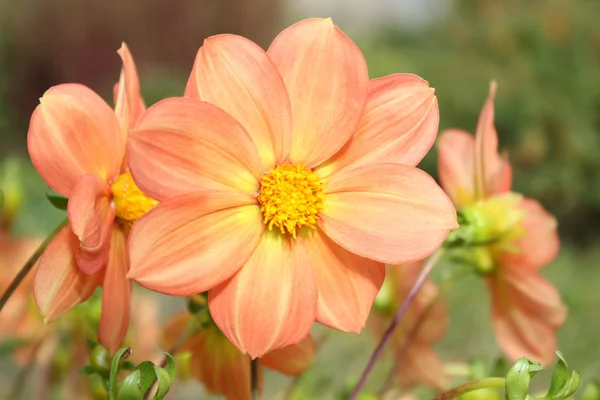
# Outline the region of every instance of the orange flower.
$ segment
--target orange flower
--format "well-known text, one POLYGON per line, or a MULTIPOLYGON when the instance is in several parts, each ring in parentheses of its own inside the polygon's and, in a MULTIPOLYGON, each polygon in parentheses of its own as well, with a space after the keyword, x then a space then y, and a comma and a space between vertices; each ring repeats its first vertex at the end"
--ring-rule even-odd
MULTIPOLYGON (((394 356, 400 360, 396 367, 396 376, 403 388, 408 389, 415 385, 421 384, 438 389, 444 389, 449 383, 448 379, 444 372, 444 365, 431 347, 442 338, 446 331, 449 322, 445 303, 438 298, 438 288, 432 280, 428 279, 415 297, 393 335, 392 342, 394 356)), ((382 336, 389 324, 397 307, 401 305, 419 275, 423 262, 421 261, 404 265, 388 267, 386 280, 381 293, 388 297, 389 306, 386 310, 375 311, 371 314, 370 323, 374 335, 378 340, 382 336)))
POLYGON ((51 188, 69 198, 67 211, 70 224, 62 230, 50 244, 40 259, 35 277, 34 294, 36 302, 46 321, 57 317, 89 297, 98 285, 103 285, 103 311, 99 331, 99 342, 112 351, 117 349, 127 331, 129 316, 130 283, 125 277, 129 267, 125 243, 130 223, 157 203, 139 192, 128 172, 124 156, 128 130, 139 122, 144 106, 139 91, 139 85, 135 65, 127 47, 124 43, 118 53, 124 62, 116 94, 114 111, 96 94, 85 86, 74 84, 64 84, 49 89, 40 100, 40 104, 32 115, 28 137, 28 148, 34 166, 51 188))
MULTIPOLYGON (((204 384, 208 392, 214 394, 221 394, 232 400, 250 400, 251 381, 250 376, 250 357, 240 352, 220 331, 216 326, 212 324, 201 329, 185 340, 178 353, 190 352, 189 365, 191 375, 204 384)), ((267 354, 259 360, 259 391, 262 387, 262 367, 266 367, 290 376, 294 376, 303 373, 312 363, 315 356, 315 345, 310 335, 297 344, 276 350, 267 354)), ((171 317, 165 325, 163 345, 167 349, 171 347, 192 322, 193 315, 187 312, 181 312, 171 317)))
POLYGON ((497 339, 504 352, 513 360, 524 356, 546 364, 552 362, 556 348, 555 329, 563 323, 566 317, 566 310, 556 289, 538 274, 538 270, 554 259, 559 249, 559 240, 556 229, 556 220, 534 200, 509 192, 511 187, 511 167, 505 156, 498 156, 498 138, 493 124, 495 84, 491 84, 489 97, 482 110, 477 127, 475 138, 463 131, 451 130, 443 132, 439 139, 439 173, 442 185, 458 207, 468 213, 484 216, 489 226, 484 235, 488 244, 477 248, 479 265, 492 294, 493 321, 497 339))
POLYGON ((437 100, 427 82, 413 75, 402 74, 369 81, 365 61, 358 47, 327 19, 307 19, 285 30, 274 41, 267 52, 246 39, 233 35, 210 36, 199 50, 184 98, 166 99, 150 108, 132 133, 127 152, 135 182, 150 196, 165 202, 135 224, 130 237, 131 277, 143 286, 162 293, 181 296, 209 291, 209 308, 216 323, 229 340, 244 353, 257 357, 305 339, 315 320, 336 329, 357 332, 364 326, 373 300, 384 279, 384 262, 396 263, 424 258, 442 244, 449 230, 457 227, 455 210, 445 194, 428 175, 414 167, 428 151, 435 138, 438 121, 437 100))

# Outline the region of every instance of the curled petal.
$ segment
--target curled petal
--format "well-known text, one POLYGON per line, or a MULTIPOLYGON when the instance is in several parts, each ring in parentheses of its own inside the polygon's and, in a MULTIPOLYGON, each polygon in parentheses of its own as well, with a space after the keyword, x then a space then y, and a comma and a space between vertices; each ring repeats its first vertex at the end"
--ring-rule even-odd
POLYGON ((90 297, 101 282, 103 275, 102 271, 92 275, 88 275, 80 271, 75 262, 75 253, 79 245, 79 240, 72 232, 70 226, 65 226, 48 246, 41 257, 35 273, 34 284, 34 295, 35 301, 45 321, 49 321, 63 314, 78 304, 86 300, 90 297))
POLYGON ((438 172, 441 185, 449 196, 458 207, 463 207, 470 204, 475 201, 475 183, 474 160, 475 142, 472 135, 464 131, 452 129, 441 133, 438 140, 438 172))
POLYGON ((127 272, 129 265, 127 251, 125 234, 121 228, 115 225, 112 230, 111 235, 108 261, 103 282, 102 307, 98 336, 98 341, 112 353, 117 350, 123 341, 129 327, 130 305, 131 283, 126 277, 127 272))
POLYGON ((128 146, 128 160, 131 173, 139 188, 152 198, 161 201, 183 194, 196 192, 208 189, 234 188, 253 195, 258 190, 258 180, 262 173, 261 165, 256 148, 250 136, 231 116, 213 105, 189 98, 170 98, 157 103, 148 109, 137 128, 131 131, 128 146))
POLYGON ((346 144, 334 157, 318 168, 319 175, 326 176, 351 164, 353 168, 371 163, 395 163, 411 166, 417 165, 433 145, 437 132, 439 120, 438 104, 433 90, 425 80, 410 74, 396 74, 370 81, 367 101, 357 130, 346 144))
POLYGON ((280 372, 287 375, 293 376, 298 375, 307 370, 314 361, 316 350, 316 346, 311 335, 308 335, 306 338, 297 344, 281 348, 268 353, 260 359, 260 364, 266 367, 280 372))
POLYGON ((122 129, 126 136, 129 129, 134 128, 139 122, 145 110, 145 104, 141 95, 139 80, 135 63, 127 45, 123 42, 121 47, 117 52, 121 58, 123 63, 119 81, 114 87, 115 107, 115 113, 122 129))
POLYGON ((385 272, 384 264, 358 256, 341 247, 330 239, 318 228, 307 237, 297 239, 303 241, 315 274, 318 290, 317 321, 335 329, 358 333, 364 327, 373 302, 383 283, 385 272))
POLYGON ((504 253, 502 263, 510 268, 537 270, 549 264, 557 255, 559 248, 559 237, 557 231, 557 224, 555 218, 550 214, 536 201, 532 199, 526 198, 521 202, 521 208, 526 211, 525 217, 522 223, 522 227, 526 232, 525 236, 517 240, 516 246, 520 251, 517 253, 504 253))
POLYGON ((491 82, 489 96, 485 103, 480 115, 475 136, 475 187, 477 198, 484 198, 494 194, 510 191, 512 174, 510 165, 507 159, 498 154, 498 137, 494 125, 494 99, 496 88, 495 82, 491 82))
POLYGON ((302 247, 295 245, 292 238, 273 231, 267 231, 256 249, 243 267, 229 280, 209 291, 209 305, 211 314, 216 324, 232 343, 244 353, 248 353, 252 358, 260 357, 271 351, 300 342, 307 336, 314 321, 317 302, 317 289, 312 268, 302 247))
POLYGON ((40 100, 40 104, 32 115, 28 135, 28 148, 32 161, 38 172, 52 189, 65 196, 70 196, 79 176, 92 173, 105 181, 109 181, 118 175, 124 155, 126 138, 120 130, 114 112, 97 94, 85 86, 76 84, 63 84, 49 89, 40 100))
POLYGON ((487 282, 492 294, 492 316, 496 337, 505 354, 513 361, 523 356, 547 365, 553 361, 557 345, 554 331, 564 320, 566 316, 566 310, 557 292, 542 278, 531 273, 517 274, 513 272, 504 274, 500 270, 500 275, 493 279, 489 278, 487 282))
POLYGON ((309 167, 313 167, 325 161, 338 151, 351 137, 361 116, 366 99, 368 83, 368 74, 364 57, 356 45, 332 23, 331 19, 307 19, 291 26, 278 35, 268 50, 268 54, 283 78, 290 97, 293 121, 292 141, 289 158, 294 163, 301 162, 309 167))
POLYGON ((193 97, 216 105, 234 117, 253 138, 261 158, 263 169, 273 168, 274 164, 283 162, 288 155, 291 138, 291 110, 289 97, 282 79, 278 71, 264 51, 256 44, 240 36, 226 34, 207 38, 198 53, 186 90, 186 96, 193 97))
POLYGON ((450 230, 457 227, 455 210, 447 196, 429 175, 418 169, 396 164, 376 164, 353 169, 347 168, 333 175, 325 188, 326 197, 324 203, 325 208, 320 217, 319 226, 336 243, 355 254, 381 262, 392 264, 398 264, 422 259, 434 252, 443 242, 450 230))
POLYGON ((186 195, 162 203, 138 220, 134 225, 130 234, 129 243, 131 267, 128 277, 135 280, 140 285, 165 294, 181 296, 200 293, 210 289, 231 277, 246 261, 257 245, 264 230, 261 213, 254 197, 230 190, 225 192, 210 192, 186 195))
POLYGON ((110 238, 110 231, 113 224, 115 211, 110 199, 111 191, 107 183, 96 176, 88 174, 83 176, 78 179, 68 203, 67 211, 71 228, 80 241, 80 246, 76 253, 76 260, 79 267, 83 272, 90 275, 95 273, 105 266, 108 258, 108 249, 110 238))

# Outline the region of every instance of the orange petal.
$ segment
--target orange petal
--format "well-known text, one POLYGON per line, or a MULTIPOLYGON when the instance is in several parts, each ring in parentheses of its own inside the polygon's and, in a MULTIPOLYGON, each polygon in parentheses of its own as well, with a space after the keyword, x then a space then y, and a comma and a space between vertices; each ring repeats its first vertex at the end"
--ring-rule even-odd
POLYGON ((280 372, 287 375, 292 376, 299 375, 308 369, 314 360, 316 352, 316 346, 310 333, 306 338, 297 344, 281 348, 268 353, 260 359, 260 364, 266 367, 280 372))
POLYGON ((441 185, 449 196, 458 207, 463 207, 470 204, 475 201, 474 174, 474 160, 475 142, 473 136, 465 131, 453 129, 442 132, 439 137, 437 145, 438 149, 438 172, 441 185))
POLYGON ((494 99, 496 88, 495 82, 490 83, 490 92, 479 117, 475 138, 475 187, 477 198, 484 198, 494 194, 505 192, 510 190, 511 184, 511 168, 509 163, 505 157, 501 157, 498 153, 498 137, 494 125, 494 99))
POLYGON ((335 329, 358 333, 364 327, 373 302, 383 283, 385 275, 385 266, 381 263, 360 257, 346 250, 335 243, 324 234, 321 230, 317 229, 307 238, 297 239, 303 241, 315 274, 318 290, 317 321, 335 329))
POLYGON ((433 145, 437 133, 439 118, 438 104, 433 90, 425 80, 410 74, 396 74, 370 81, 368 97, 363 114, 356 131, 349 142, 334 157, 318 168, 319 174, 324 177, 351 164, 353 168, 371 163, 391 162, 411 166, 417 165, 433 145))
POLYGON ((126 237, 121 228, 115 225, 111 232, 109 256, 103 283, 102 304, 101 317, 98 334, 98 341, 113 354, 120 346, 127 332, 129 326, 131 282, 126 277, 128 266, 128 258, 126 244, 126 237))
POLYGON ((212 317, 221 330, 237 348, 255 358, 279 348, 298 343, 307 336, 315 319, 317 300, 317 291, 314 274, 303 248, 295 243, 292 238, 273 231, 266 231, 255 251, 242 268, 229 280, 209 291, 209 305, 212 317))
POLYGON ((186 88, 186 96, 193 97, 216 105, 234 117, 247 131, 252 137, 259 152, 264 170, 268 169, 285 160, 288 154, 291 140, 291 110, 289 97, 282 79, 278 71, 264 51, 256 44, 240 36, 225 34, 208 38, 198 52, 192 72, 186 88))
POLYGON ((291 26, 278 35, 269 48, 268 53, 282 76, 290 96, 294 128, 289 158, 294 163, 301 162, 310 167, 316 166, 331 157, 348 141, 355 130, 362 113, 367 94, 368 74, 364 57, 356 45, 332 23, 331 19, 307 19, 291 26))
POLYGON ((536 306, 526 304, 523 300, 523 293, 513 287, 513 282, 517 279, 507 279, 501 276, 495 279, 486 279, 492 295, 492 313, 494 329, 498 343, 506 355, 513 361, 521 357, 526 357, 546 365, 550 364, 554 358, 554 353, 557 348, 556 338, 554 332, 556 320, 554 316, 549 319, 542 314, 531 313, 531 309, 536 306))
MULTIPOLYGON (((218 329, 214 327, 202 330, 190 340, 189 345, 191 352, 190 366, 191 374, 206 387, 207 392, 215 394, 223 394, 227 399, 244 400, 250 400, 250 360, 248 356, 239 352, 218 329)), ((259 367, 259 393, 262 388, 262 372, 259 367)))
MULTIPOLYGON (((181 311, 169 317, 165 323, 161 330, 162 334, 160 338, 160 347, 164 349, 170 349, 174 346, 185 331, 192 320, 193 316, 187 311, 181 311)), ((186 345, 181 347, 187 347, 186 345)))
POLYGON ((231 187, 253 194, 258 190, 258 180, 262 174, 261 164, 253 141, 246 131, 229 115, 211 104, 188 98, 170 98, 157 103, 148 109, 137 128, 131 132, 128 147, 128 159, 130 170, 137 184, 146 194, 155 199, 161 201, 183 194, 210 189, 220 189, 231 187))
POLYGON ((122 59, 123 65, 120 75, 119 82, 114 86, 115 108, 115 113, 123 131, 126 135, 128 130, 134 128, 139 122, 145 110, 145 104, 141 95, 139 80, 135 63, 127 45, 123 42, 120 49, 117 52, 122 59))
POLYGON ((181 196, 160 204, 135 223, 130 234, 129 243, 131 268, 128 277, 135 280, 139 284, 152 290, 171 295, 181 296, 201 293, 228 279, 244 264, 256 247, 264 230, 261 213, 255 199, 251 196, 235 191, 219 192, 215 191, 181 196))
POLYGON ((52 320, 66 312, 76 305, 88 299, 100 283, 103 276, 102 271, 92 275, 88 275, 80 271, 75 262, 75 252, 79 245, 79 240, 72 232, 70 226, 65 226, 51 242, 41 257, 35 273, 34 284, 34 297, 39 310, 46 321, 52 320))
POLYGON ((110 231, 113 224, 115 211, 110 199, 111 191, 107 183, 96 176, 88 174, 82 176, 78 179, 68 203, 67 211, 72 232, 80 239, 80 246, 76 253, 76 260, 79 267, 83 272, 90 275, 95 273, 105 266, 108 258, 108 246, 110 239, 110 231))
POLYGON ((395 264, 410 262, 424 258, 434 252, 443 242, 450 230, 457 227, 455 210, 447 196, 429 175, 418 169, 396 164, 376 164, 353 169, 347 168, 333 175, 325 188, 326 197, 324 203, 325 210, 321 214, 319 225, 332 240, 353 253, 381 262, 395 264))
POLYGON ((522 227, 526 232, 525 236, 517 240, 516 245, 521 251, 518 253, 504 253, 502 264, 511 268, 536 270, 549 264, 556 256, 560 246, 556 220, 536 201, 532 199, 526 198, 522 201, 521 206, 526 212, 525 217, 522 223, 522 227))
POLYGON ((124 155, 126 138, 121 133, 115 114, 105 102, 95 93, 85 86, 76 84, 63 84, 49 89, 40 100, 40 104, 32 115, 28 135, 28 148, 33 163, 39 173, 52 189, 69 198, 79 175, 94 174, 106 181, 117 177, 124 155))

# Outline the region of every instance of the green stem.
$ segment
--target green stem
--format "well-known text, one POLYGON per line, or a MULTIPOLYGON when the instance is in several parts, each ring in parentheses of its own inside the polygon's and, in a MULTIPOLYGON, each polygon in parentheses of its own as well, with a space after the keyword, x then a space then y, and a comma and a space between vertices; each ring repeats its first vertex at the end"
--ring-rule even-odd
POLYGON ((252 400, 257 400, 259 399, 258 382, 259 381, 258 376, 258 358, 254 358, 256 359, 251 359, 251 396, 252 400))
POLYGON ((27 261, 7 288, 0 299, 0 313, 7 302, 19 286, 36 264, 36 263, 49 244, 64 227, 68 224, 68 220, 65 219, 44 241, 27 261))
POLYGON ((470 392, 482 389, 490 388, 501 389, 505 388, 505 378, 493 377, 485 378, 469 382, 454 388, 446 392, 441 394, 432 400, 448 400, 455 399, 464 394, 470 392))

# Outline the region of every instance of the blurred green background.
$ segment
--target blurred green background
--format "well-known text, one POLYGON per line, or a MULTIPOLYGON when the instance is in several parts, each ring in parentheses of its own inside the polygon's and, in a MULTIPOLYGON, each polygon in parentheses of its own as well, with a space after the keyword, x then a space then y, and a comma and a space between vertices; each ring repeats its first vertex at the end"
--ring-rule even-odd
MULTIPOLYGON (((144 96, 148 105, 167 96, 181 95, 196 52, 205 36, 225 32, 243 34, 265 47, 280 29, 306 16, 330 16, 363 49, 372 78, 396 72, 413 72, 425 78, 436 88, 441 114, 440 129, 458 127, 473 132, 491 79, 497 80, 496 121, 501 147, 508 150, 514 169, 514 190, 537 199, 558 218, 563 247, 557 261, 543 272, 559 287, 570 310, 568 322, 559 332, 560 347, 569 362, 587 379, 600 378, 600 291, 600 272, 597 261, 600 254, 600 75, 600 1, 520 0, 337 1, 254 0, 188 1, 143 0, 95 2, 77 0, 21 1, 0 0, 0 160, 17 157, 26 160, 19 179, 26 189, 24 210, 15 224, 16 234, 45 234, 63 217, 50 207, 45 198, 47 188, 27 162, 26 133, 30 115, 45 90, 56 83, 75 82, 86 84, 110 100, 111 89, 118 76, 121 62, 116 53, 121 41, 127 41, 138 65, 144 96)), ((499 355, 490 328, 487 297, 481 282, 474 279, 461 282, 450 296, 452 320, 450 331, 439 347, 445 361, 464 360, 474 356, 493 357, 499 355)), ((370 337, 335 333, 302 383, 308 398, 329 398, 364 367, 370 348, 370 337)), ((272 397, 287 381, 267 375, 266 398, 272 397)), ((435 148, 420 165, 435 177, 435 148)))

